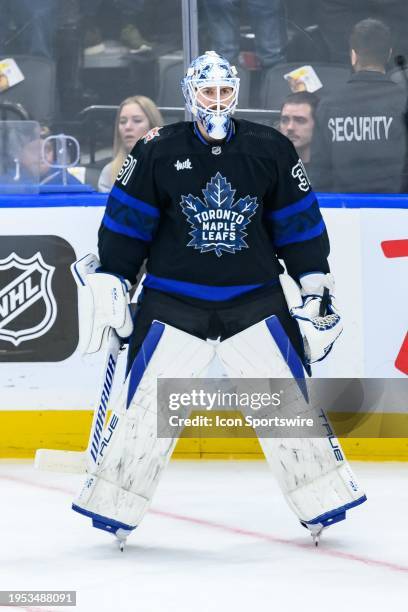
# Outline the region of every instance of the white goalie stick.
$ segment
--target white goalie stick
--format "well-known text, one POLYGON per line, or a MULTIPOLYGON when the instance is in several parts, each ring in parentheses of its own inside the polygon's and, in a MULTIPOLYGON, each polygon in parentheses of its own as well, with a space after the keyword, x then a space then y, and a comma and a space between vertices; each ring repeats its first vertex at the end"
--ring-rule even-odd
POLYGON ((36 469, 50 471, 76 473, 83 473, 92 469, 98 462, 98 457, 100 444, 102 440, 104 427, 106 421, 109 399, 112 387, 115 370, 121 346, 121 341, 115 331, 111 328, 108 333, 106 341, 106 354, 105 363, 103 371, 103 379, 99 396, 98 402, 95 407, 92 424, 89 437, 88 447, 84 452, 77 451, 46 449, 38 449, 36 452, 34 465, 36 469))
MULTIPOLYGON (((76 451, 45 449, 38 449, 36 452, 34 465, 37 469, 62 472, 81 473, 90 470, 97 462, 99 448, 103 435, 103 431, 107 416, 108 404, 113 382, 114 374, 122 342, 114 329, 111 327, 104 329, 102 345, 106 353, 102 381, 98 398, 95 404, 92 424, 90 432, 88 446, 84 452, 76 451)), ((85 286, 85 277, 89 274, 93 274, 100 265, 98 258, 91 253, 71 264, 71 271, 79 289, 85 286)))

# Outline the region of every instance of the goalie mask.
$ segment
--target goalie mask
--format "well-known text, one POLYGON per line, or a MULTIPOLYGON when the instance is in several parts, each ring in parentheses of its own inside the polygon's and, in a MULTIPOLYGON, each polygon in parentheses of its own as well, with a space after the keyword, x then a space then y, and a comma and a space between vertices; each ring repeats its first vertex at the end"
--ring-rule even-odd
POLYGON ((193 61, 187 71, 186 75, 181 83, 183 93, 188 109, 204 127, 210 137, 218 140, 225 139, 231 124, 231 117, 236 107, 238 99, 239 81, 236 68, 214 51, 208 51, 193 61))

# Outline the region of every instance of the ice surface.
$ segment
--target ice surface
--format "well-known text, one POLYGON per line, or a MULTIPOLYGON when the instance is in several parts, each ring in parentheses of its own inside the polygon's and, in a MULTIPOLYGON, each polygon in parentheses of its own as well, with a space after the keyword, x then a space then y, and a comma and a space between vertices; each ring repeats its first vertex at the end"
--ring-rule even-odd
POLYGON ((91 527, 91 521, 70 510, 71 499, 82 481, 80 476, 36 472, 30 463, 0 461, 0 590, 77 590, 77 608, 27 607, 22 609, 32 612, 67 610, 86 612, 240 612, 259 611, 296 612, 359 611, 406 612, 408 590, 408 464, 389 463, 383 464, 355 463, 354 468, 367 492, 368 501, 348 513, 347 520, 326 530, 319 548, 313 548, 310 536, 287 507, 266 464, 262 462, 171 462, 158 488, 152 510, 129 539, 124 554, 119 551, 112 536, 91 527))

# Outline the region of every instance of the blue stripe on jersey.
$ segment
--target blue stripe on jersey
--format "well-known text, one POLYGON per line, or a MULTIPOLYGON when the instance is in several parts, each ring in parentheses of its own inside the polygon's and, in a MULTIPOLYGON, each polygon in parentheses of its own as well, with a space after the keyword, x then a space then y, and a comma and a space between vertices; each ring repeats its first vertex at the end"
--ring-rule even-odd
POLYGON ((126 205, 147 215, 154 217, 160 217, 160 211, 153 206, 145 202, 126 193, 119 188, 114 186, 111 191, 109 199, 112 198, 126 205))
POLYGON ((270 233, 275 247, 281 247, 285 245, 312 239, 323 233, 325 226, 315 194, 312 190, 309 194, 300 200, 279 210, 268 212, 266 216, 270 233))
POLYGON ((151 242, 152 238, 152 233, 146 233, 134 227, 120 223, 114 220, 105 212, 102 222, 105 227, 110 230, 117 233, 125 235, 132 238, 136 238, 146 242, 151 242))
POLYGON ((160 213, 159 210, 139 200, 130 196, 114 186, 111 194, 108 198, 106 212, 103 222, 106 227, 111 230, 131 237, 138 238, 145 241, 150 242, 159 222, 160 213))
POLYGON ((211 301, 225 301, 234 298, 263 286, 277 284, 279 280, 274 280, 266 284, 227 286, 222 287, 218 286, 210 286, 199 284, 158 277, 148 273, 143 282, 144 286, 161 291, 166 292, 174 293, 195 298, 211 301))
POLYGON ((322 218, 317 224, 302 231, 297 230, 297 228, 293 228, 293 231, 290 233, 286 233, 279 236, 275 228, 274 235, 274 245, 277 247, 281 247, 290 244, 309 240, 319 236, 324 232, 325 228, 325 224, 322 218))
POLYGON ((300 200, 285 207, 281 209, 268 213, 268 218, 272 220, 278 220, 283 219, 303 211, 309 208, 316 200, 316 195, 312 190, 309 194, 300 200))

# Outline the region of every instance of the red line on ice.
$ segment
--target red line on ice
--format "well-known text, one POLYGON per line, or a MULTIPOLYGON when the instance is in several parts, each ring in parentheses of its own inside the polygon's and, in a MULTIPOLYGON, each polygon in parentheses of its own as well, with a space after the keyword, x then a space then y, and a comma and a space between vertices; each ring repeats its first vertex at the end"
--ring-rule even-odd
MULTIPOLYGON (((295 541, 283 538, 270 534, 232 526, 205 519, 159 510, 151 509, 149 513, 171 519, 235 534, 269 542, 286 545, 317 554, 357 562, 371 566, 384 568, 399 572, 408 573, 408 566, 405 566, 383 560, 379 560, 350 553, 343 552, 321 546, 317 550, 312 544, 310 539, 308 543, 293 542, 295 541)), ((36 483, 26 479, 3 475, 0 474, 0 480, 6 480, 11 482, 18 483, 46 490, 61 492, 65 494, 74 495, 73 491, 62 487, 51 485, 36 483)), ((36 609, 30 609, 30 612, 36 612, 36 609)))

